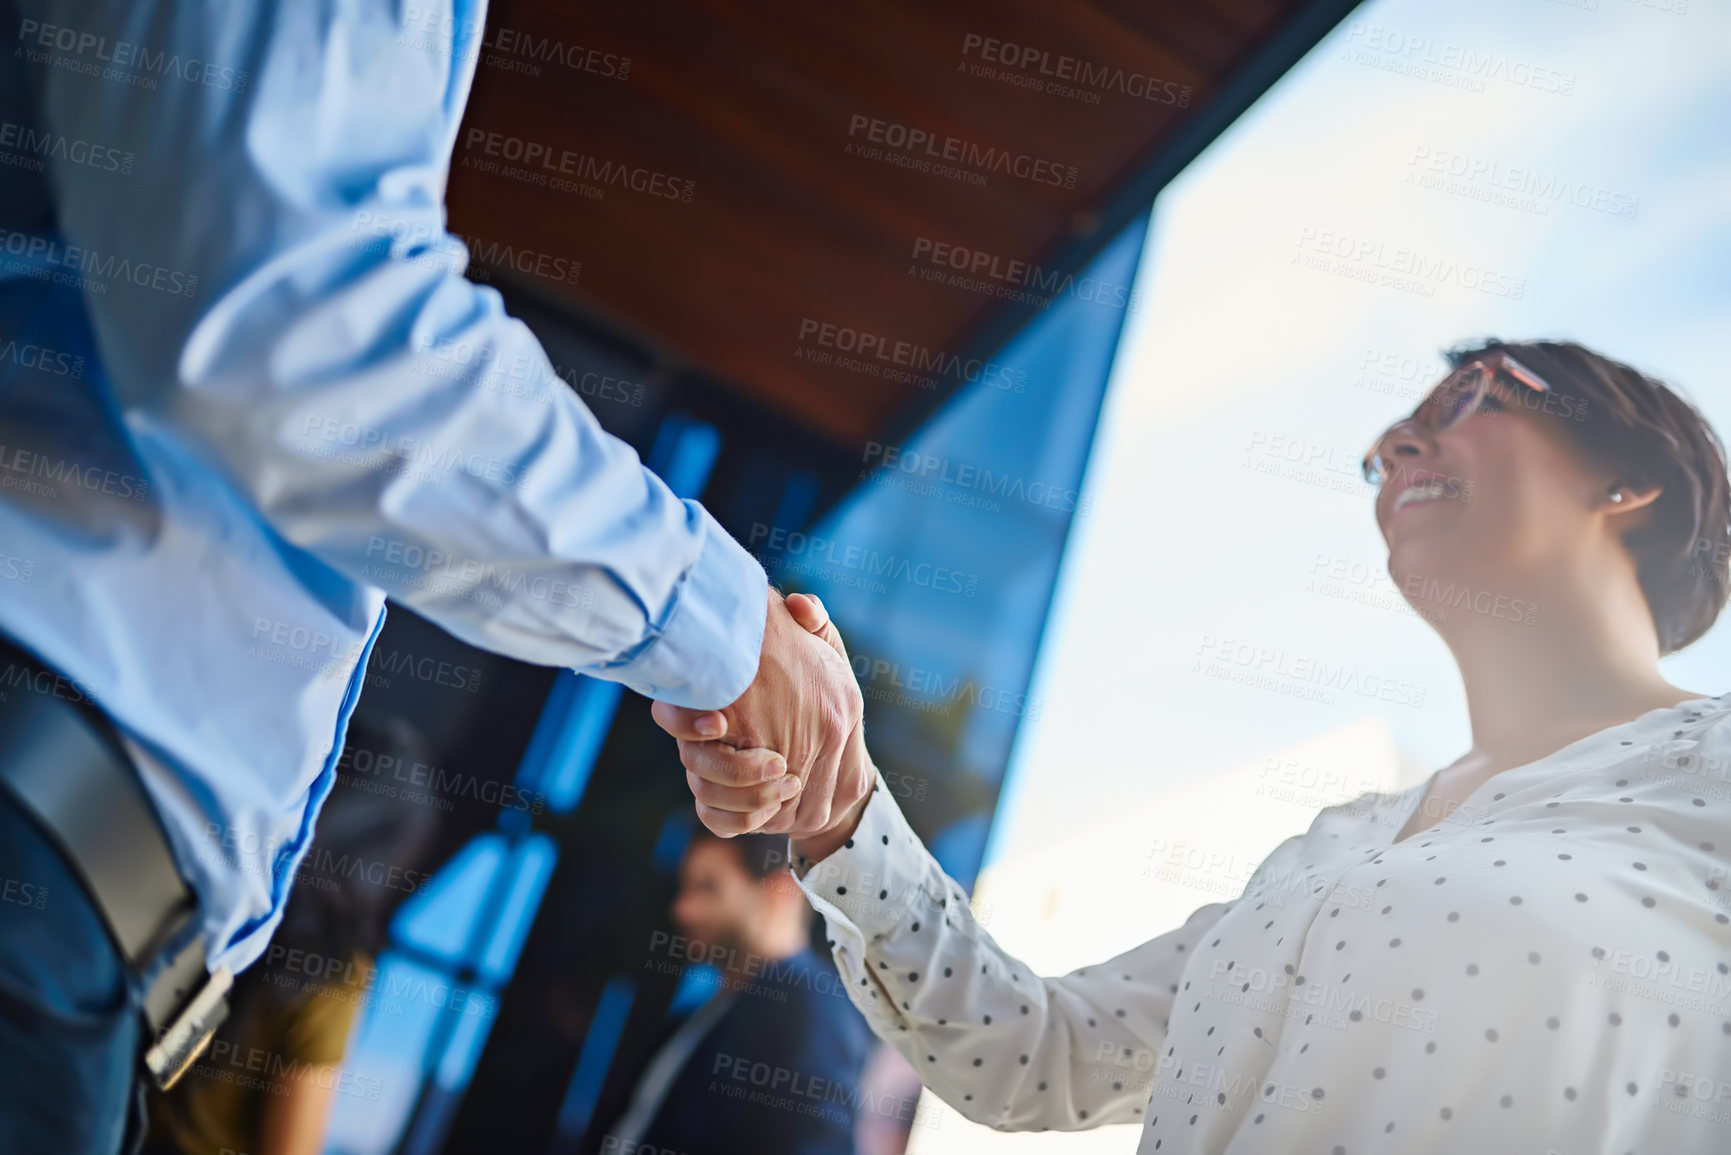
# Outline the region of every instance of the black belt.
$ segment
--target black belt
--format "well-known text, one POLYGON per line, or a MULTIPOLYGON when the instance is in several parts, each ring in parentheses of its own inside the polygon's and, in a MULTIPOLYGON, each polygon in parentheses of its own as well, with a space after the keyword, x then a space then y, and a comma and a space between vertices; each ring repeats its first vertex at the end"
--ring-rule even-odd
POLYGON ((0 661, 12 662, 9 689, 0 705, 0 781, 55 841, 74 868, 102 916, 121 955, 136 976, 149 975, 142 1006, 153 1039, 143 1062, 155 1084, 166 1091, 197 1058, 227 1013, 226 994, 233 981, 227 969, 207 973, 203 933, 187 934, 197 915, 197 901, 180 876, 167 838, 131 761, 111 723, 77 685, 0 636, 0 661))

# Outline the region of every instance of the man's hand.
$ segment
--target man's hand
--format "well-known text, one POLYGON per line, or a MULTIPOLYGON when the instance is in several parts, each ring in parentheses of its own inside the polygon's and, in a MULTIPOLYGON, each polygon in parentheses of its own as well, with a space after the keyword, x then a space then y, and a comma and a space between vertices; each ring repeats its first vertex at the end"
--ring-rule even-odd
POLYGON ((840 638, 817 599, 797 593, 784 601, 771 590, 758 675, 742 696, 723 711, 695 711, 657 702, 652 712, 658 724, 677 739, 700 819, 714 832, 726 836, 755 831, 807 837, 825 830, 872 789, 873 777, 863 753, 863 701, 840 638), (797 802, 782 803, 797 793, 797 802))

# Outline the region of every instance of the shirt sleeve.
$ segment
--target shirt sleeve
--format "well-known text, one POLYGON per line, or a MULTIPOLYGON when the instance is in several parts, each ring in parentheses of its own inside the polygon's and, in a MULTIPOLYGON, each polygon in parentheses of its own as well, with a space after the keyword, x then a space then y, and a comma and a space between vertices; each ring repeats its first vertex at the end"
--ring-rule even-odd
POLYGON ((795 878, 829 927, 834 958, 851 998, 875 1033, 897 1048, 918 1071, 924 1084, 962 1115, 1005 1130, 1083 1129, 1105 1124, 1140 1121, 1164 1055, 1164 1037, 1184 966, 1198 941, 1231 906, 1215 903, 1197 910, 1182 927, 1105 962, 1057 978, 1041 977, 1004 951, 976 921, 960 886, 948 877, 911 830, 880 776, 852 840, 818 863, 795 859, 795 878))
MULTIPOLYGON (((18 0, 17 50, 27 60, 36 120, 49 139, 82 144, 49 152, 57 229, 17 246, 45 277, 80 285, 105 370, 134 437, 157 439, 212 465, 282 538, 345 576, 377 587, 469 643, 534 663, 571 667, 682 705, 716 709, 734 700, 755 676, 768 594, 762 567, 696 503, 680 499, 582 405, 526 326, 505 313, 498 293, 464 278, 470 251, 445 229, 444 190, 485 24, 479 1, 242 4, 156 0, 18 0), (76 164, 96 147, 116 165, 76 164)), ((529 279, 571 283, 581 276, 581 253, 537 253, 473 237, 529 279)))

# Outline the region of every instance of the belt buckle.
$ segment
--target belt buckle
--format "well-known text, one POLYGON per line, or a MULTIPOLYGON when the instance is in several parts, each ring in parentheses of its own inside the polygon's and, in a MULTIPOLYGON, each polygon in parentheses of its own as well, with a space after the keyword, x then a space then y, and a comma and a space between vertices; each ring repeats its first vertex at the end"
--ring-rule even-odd
POLYGON ((233 974, 225 967, 220 967, 211 973, 175 1017, 167 1023, 144 1056, 144 1064, 157 1090, 166 1091, 172 1088, 208 1046, 216 1030, 226 1018, 229 1010, 226 997, 233 984, 233 974))

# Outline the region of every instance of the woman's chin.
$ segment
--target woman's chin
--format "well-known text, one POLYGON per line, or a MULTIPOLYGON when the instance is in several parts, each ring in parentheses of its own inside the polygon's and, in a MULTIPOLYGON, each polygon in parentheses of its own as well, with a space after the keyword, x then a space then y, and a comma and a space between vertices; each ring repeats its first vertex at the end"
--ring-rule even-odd
POLYGON ((1389 550, 1388 571, 1397 588, 1404 590, 1411 583, 1438 576, 1447 567, 1448 561, 1447 551, 1440 549, 1435 541, 1419 540, 1407 540, 1394 542, 1389 550))
POLYGON ((1389 575, 1399 593, 1410 603, 1427 602, 1436 590, 1464 587, 1481 588, 1485 576, 1472 566, 1464 564, 1459 552, 1438 548, 1416 548, 1390 553, 1389 575))

